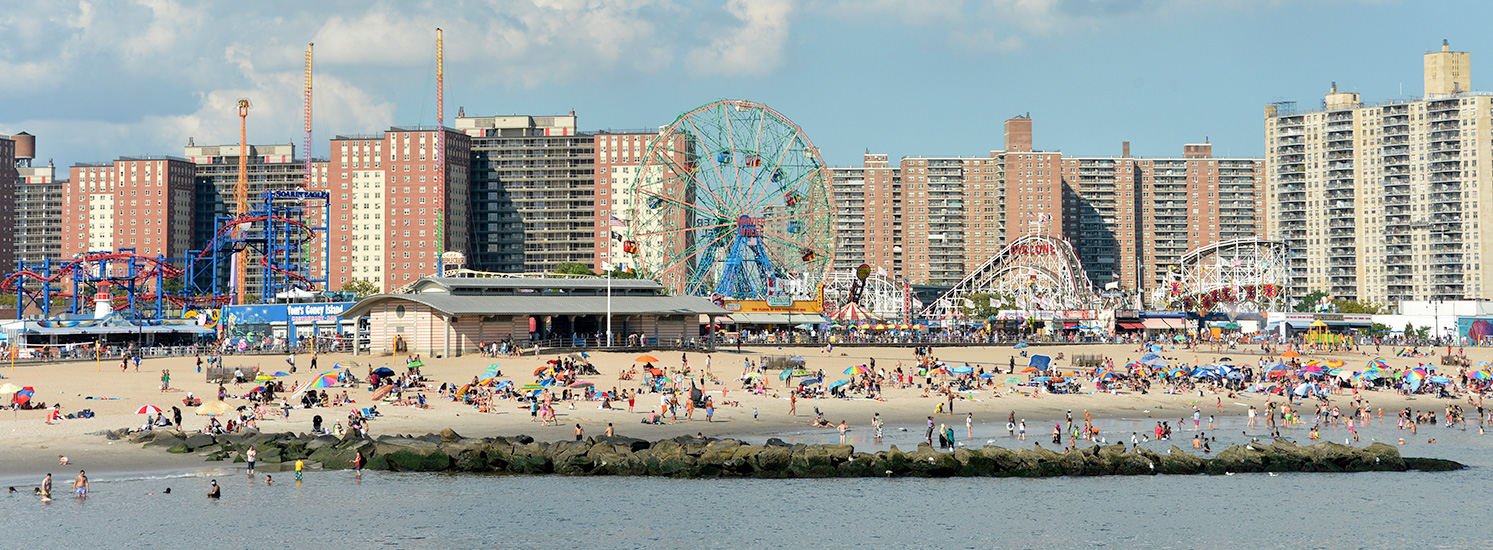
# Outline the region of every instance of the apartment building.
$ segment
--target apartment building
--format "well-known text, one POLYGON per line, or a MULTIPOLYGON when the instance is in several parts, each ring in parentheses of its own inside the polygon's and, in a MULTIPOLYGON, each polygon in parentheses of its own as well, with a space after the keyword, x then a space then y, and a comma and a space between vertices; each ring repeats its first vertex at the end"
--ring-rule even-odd
POLYGON ((577 132, 575 113, 547 117, 522 115, 470 117, 460 113, 454 122, 456 129, 469 139, 472 164, 472 249, 468 254, 468 264, 477 269, 505 272, 548 272, 563 263, 596 264, 597 246, 594 224, 597 214, 595 158, 597 152, 593 135, 577 132))
POLYGON ((903 275, 917 284, 952 285, 1020 236, 1040 232, 1070 237, 1091 281, 1100 287, 1112 283, 1127 289, 1161 284, 1167 270, 1191 249, 1217 241, 1264 235, 1263 163, 1257 158, 1213 158, 1211 144, 1185 144, 1181 158, 1132 159, 1127 142, 1118 157, 1065 157, 1061 152, 1032 149, 1032 118, 1021 115, 1005 122, 1005 148, 983 157, 903 157, 898 168, 875 175, 895 180, 876 182, 892 188, 870 189, 873 172, 886 166, 885 155, 867 155, 860 168, 837 168, 832 171, 839 214, 837 269, 850 269, 863 261, 903 275), (873 214, 890 217, 871 220, 873 214))
POLYGON ((80 253, 131 248, 138 254, 171 258, 183 257, 193 246, 194 211, 193 184, 195 173, 193 163, 185 158, 165 156, 123 157, 110 162, 76 164, 69 169, 69 183, 63 187, 61 257, 68 258, 80 253))
POLYGON ((439 270, 443 252, 468 252, 471 243, 470 196, 471 140, 466 134, 448 129, 442 132, 426 127, 394 127, 380 134, 340 135, 331 140, 331 157, 327 164, 327 186, 333 205, 332 219, 327 223, 331 263, 328 277, 333 287, 354 280, 372 281, 385 292, 395 291, 439 270))
POLYGON ((1331 87, 1318 108, 1298 108, 1293 102, 1265 106, 1265 138, 1269 201, 1268 216, 1271 237, 1288 243, 1291 291, 1295 298, 1317 290, 1342 299, 1370 301, 1392 306, 1407 301, 1479 299, 1493 296, 1493 289, 1484 274, 1491 267, 1484 256, 1493 252, 1480 234, 1479 222, 1493 216, 1493 175, 1486 170, 1493 159, 1493 94, 1471 91, 1469 53, 1452 51, 1447 43, 1423 56, 1424 96, 1365 104, 1358 94, 1331 87))
POLYGON ((11 137, 16 142, 15 155, 15 165, 17 172, 15 188, 15 204, 14 258, 17 264, 38 265, 47 258, 57 262, 61 257, 62 199, 62 185, 66 183, 66 179, 58 180, 54 166, 49 162, 45 165, 35 164, 35 136, 22 132, 11 137))
MULTIPOLYGON (((24 163, 29 167, 30 158, 34 156, 35 142, 32 136, 23 132, 14 136, 0 135, 0 196, 13 197, 20 177, 18 169, 22 163, 21 159, 25 159, 24 163)), ((13 271, 16 265, 14 232, 15 224, 15 205, 13 200, 0 200, 0 270, 6 273, 13 271)))
MULTIPOLYGON (((184 157, 194 165, 194 185, 193 248, 199 250, 211 245, 218 230, 229 221, 238 217, 236 190, 238 178, 239 144, 198 146, 190 142, 184 149, 184 157)), ((265 192, 327 189, 327 161, 314 161, 309 186, 304 158, 297 158, 294 144, 258 145, 249 144, 245 158, 247 197, 250 210, 262 206, 265 192)), ((326 266, 325 254, 319 252, 329 243, 313 243, 307 256, 310 273, 322 274, 326 266)), ((315 227, 324 226, 323 211, 319 203, 303 210, 306 224, 315 227)), ((245 288, 259 288, 261 283, 259 270, 248 270, 245 288)), ((332 279, 329 290, 336 290, 347 281, 332 279)), ((221 284, 227 285, 227 271, 219 275, 221 284)), ((251 264, 258 263, 258 258, 249 258, 251 264)))

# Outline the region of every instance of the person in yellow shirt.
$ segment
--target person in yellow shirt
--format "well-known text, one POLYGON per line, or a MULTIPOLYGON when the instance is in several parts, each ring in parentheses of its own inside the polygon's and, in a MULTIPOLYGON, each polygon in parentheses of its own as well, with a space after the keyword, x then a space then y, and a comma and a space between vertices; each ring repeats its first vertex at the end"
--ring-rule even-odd
POLYGON ((295 463, 294 467, 296 479, 299 481, 302 480, 304 466, 304 462, 302 459, 298 459, 295 463))

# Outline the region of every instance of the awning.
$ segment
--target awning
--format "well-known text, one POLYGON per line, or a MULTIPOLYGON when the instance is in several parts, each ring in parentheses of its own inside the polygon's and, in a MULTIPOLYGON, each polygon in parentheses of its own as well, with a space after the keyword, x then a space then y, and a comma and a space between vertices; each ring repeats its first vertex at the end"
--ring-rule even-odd
POLYGON ((805 323, 816 324, 833 322, 821 315, 816 313, 734 313, 729 316, 738 324, 788 324, 795 325, 805 323))
POLYGON ((1325 321, 1326 326, 1331 327, 1367 327, 1373 324, 1369 321, 1325 321))
POLYGON ((1120 328, 1132 330, 1142 330, 1146 328, 1144 324, 1140 323, 1125 322, 1123 323, 1118 323, 1118 327, 1120 328))
POLYGON ((1186 325, 1185 321, 1181 319, 1163 318, 1152 318, 1143 320, 1142 324, 1145 329, 1150 330, 1166 330, 1185 329, 1186 325))
POLYGON ((1305 330, 1311 328, 1311 322, 1305 321, 1285 321, 1288 328, 1293 329, 1298 329, 1305 330))

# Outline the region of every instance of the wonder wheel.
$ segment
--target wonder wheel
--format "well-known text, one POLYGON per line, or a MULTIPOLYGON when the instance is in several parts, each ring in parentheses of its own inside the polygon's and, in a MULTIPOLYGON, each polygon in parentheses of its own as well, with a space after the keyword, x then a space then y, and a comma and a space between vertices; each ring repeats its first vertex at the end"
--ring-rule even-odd
POLYGON ((834 214, 827 170, 817 150, 799 127, 770 107, 749 101, 721 100, 684 113, 650 142, 630 195, 624 198, 626 232, 623 244, 624 257, 644 275, 655 279, 676 294, 763 300, 770 296, 810 296, 823 280, 833 260, 834 214))

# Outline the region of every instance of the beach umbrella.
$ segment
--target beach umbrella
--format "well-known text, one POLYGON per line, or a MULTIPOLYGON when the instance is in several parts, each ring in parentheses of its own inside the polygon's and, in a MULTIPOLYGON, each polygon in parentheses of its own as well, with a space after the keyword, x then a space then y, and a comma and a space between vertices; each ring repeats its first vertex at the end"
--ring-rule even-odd
POLYGON ((261 381, 272 380, 275 378, 273 375, 265 374, 261 374, 255 377, 255 381, 261 381))
POLYGON ((1040 376, 1038 377, 1033 378, 1033 381, 1040 382, 1048 382, 1052 380, 1052 377, 1040 376))
POLYGON ((1037 371, 1040 370, 1035 367, 1029 367, 1031 366, 1021 369, 1021 372, 1026 373, 1030 373, 1039 372, 1037 371))
POLYGON ((914 324, 913 327, 916 330, 923 330, 927 328, 926 326, 920 323, 918 324, 914 324))
POLYGON ((789 358, 789 361, 796 362, 803 362, 806 360, 801 356, 793 356, 789 358))
POLYGON ((25 404, 29 402, 34 395, 34 388, 27 386, 15 391, 12 397, 12 403, 21 404, 25 404))
POLYGON ((568 386, 574 388, 583 387, 587 387, 594 386, 594 384, 588 381, 578 381, 573 383, 568 386))
POLYGON ((1162 351, 1162 346, 1153 345, 1151 346, 1150 347, 1150 351, 1158 353, 1162 351))
POLYGON ((1338 368, 1344 366, 1344 362, 1340 360, 1329 360, 1324 363, 1324 366, 1330 369, 1338 368))
POLYGON ((1142 363, 1150 366, 1161 367, 1169 366, 1170 362, 1160 357, 1155 357, 1148 360, 1142 361, 1142 363))
POLYGON ((1486 361, 1480 361, 1476 366, 1480 369, 1488 369, 1493 368, 1493 363, 1486 361))
POLYGON ((1156 353, 1145 353, 1140 359, 1140 361, 1148 361, 1154 359, 1161 357, 1156 353))
POLYGON ((1227 357, 1226 357, 1219 358, 1218 362, 1231 362, 1234 360, 1231 358, 1227 357))
POLYGON ((0 386, 0 394, 12 394, 19 391, 23 388, 12 383, 6 383, 0 386))
POLYGON ((391 393, 395 386, 391 384, 392 385, 386 385, 381 387, 372 394, 371 398, 376 401, 382 399, 391 393))
POLYGON ((1028 344, 1024 342, 1016 344, 1013 348, 1014 349, 1021 349, 1028 348, 1029 344, 1028 344))
POLYGON ((1372 369, 1385 369, 1389 368, 1386 361, 1382 358, 1377 358, 1370 361, 1367 366, 1372 369))
POLYGON ((793 376, 793 369, 785 369, 780 372, 779 379, 781 381, 785 381, 793 376))
POLYGON ((977 376, 980 378, 986 378, 984 379, 994 378, 996 375, 992 373, 982 373, 977 376))
POLYGON ((823 380, 819 378, 806 378, 800 381, 800 386, 806 386, 820 383, 823 380))
POLYGON ((1289 349, 1280 355, 1281 357, 1288 358, 1294 358, 1302 356, 1295 351, 1289 349))
POLYGON ((958 374, 968 374, 973 372, 975 368, 968 366, 960 366, 952 369, 951 368, 951 372, 958 374))
POLYGON ((148 414, 159 414, 162 412, 159 408, 152 405, 145 405, 140 407, 135 414, 139 415, 148 414))
POLYGON ((547 366, 542 366, 535 369, 533 373, 534 376, 539 376, 549 371, 551 369, 547 366))
POLYGON ((1344 369, 1340 368, 1330 368, 1326 373, 1333 376, 1337 376, 1344 373, 1344 369))
POLYGON ((381 367, 374 370, 372 373, 381 376, 391 376, 395 374, 393 370, 387 367, 381 367))
POLYGON ((272 375, 278 377, 285 376, 289 376, 289 373, 282 371, 277 371, 273 373, 272 374, 272 375))
POLYGON ((1491 372, 1487 369, 1483 369, 1472 372, 1470 375, 1471 378, 1481 380, 1493 379, 1493 372, 1491 372))
POLYGON ((865 374, 869 372, 869 368, 864 365, 856 365, 846 369, 842 374, 850 375, 865 374))
POLYGON ((339 361, 333 365, 333 369, 337 369, 342 368, 352 369, 360 367, 359 363, 352 361, 345 361, 339 361))
POLYGON ((422 367, 426 365, 422 361, 416 360, 405 365, 412 368, 417 367, 422 367))
POLYGON ((645 354, 637 357, 634 361, 641 363, 648 363, 659 362, 659 359, 650 355, 645 354))
POLYGON ((1427 381, 1431 383, 1445 384, 1453 382, 1449 379, 1444 377, 1436 376, 1438 377, 1430 377, 1427 381))
POLYGON ((196 408, 195 414, 203 416, 214 416, 224 414, 232 410, 231 405, 225 401, 209 401, 196 408))
POLYGON ((522 386, 519 389, 526 392, 531 391, 536 391, 545 389, 545 386, 538 384, 526 384, 522 386))
POLYGON ((508 387, 512 385, 512 381, 501 381, 494 386, 494 390, 500 390, 508 387))
POLYGON ((845 380, 837 380, 831 383, 828 387, 829 390, 833 390, 850 384, 850 380, 845 380))
POLYGON ((1319 374, 1323 372, 1323 370, 1320 366, 1314 365, 1307 365, 1300 370, 1304 373, 1313 374, 1319 374))
POLYGON ((1015 377, 1008 377, 1005 381, 1005 383, 1018 384, 1022 382, 1021 378, 1015 377))
POLYGON ((1311 383, 1302 383, 1293 390, 1293 394, 1298 396, 1303 397, 1310 395, 1314 387, 1311 383))
POLYGON ((325 388, 336 387, 338 380, 337 373, 328 372, 320 375, 311 381, 309 388, 325 388))

